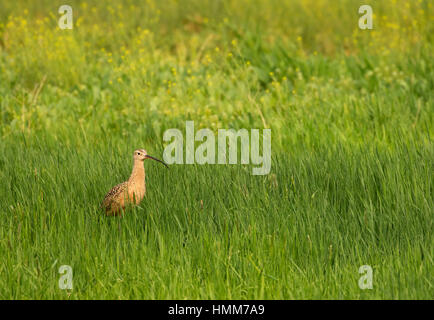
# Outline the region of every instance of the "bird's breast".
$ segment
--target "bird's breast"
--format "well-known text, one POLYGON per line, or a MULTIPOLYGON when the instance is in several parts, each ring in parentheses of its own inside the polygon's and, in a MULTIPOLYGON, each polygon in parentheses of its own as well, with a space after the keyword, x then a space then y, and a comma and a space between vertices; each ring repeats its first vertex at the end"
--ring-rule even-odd
POLYGON ((142 182, 144 183, 136 182, 130 183, 128 190, 128 193, 130 201, 136 204, 139 204, 145 195, 146 189, 144 181, 142 182))

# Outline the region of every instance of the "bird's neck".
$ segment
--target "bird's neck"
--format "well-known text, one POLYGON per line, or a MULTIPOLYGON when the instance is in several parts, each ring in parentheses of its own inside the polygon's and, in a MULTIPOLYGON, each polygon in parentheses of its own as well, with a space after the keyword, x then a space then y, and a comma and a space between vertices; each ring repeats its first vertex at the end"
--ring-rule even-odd
POLYGON ((145 176, 145 172, 144 165, 143 161, 137 160, 138 161, 134 161, 133 169, 131 175, 129 179, 129 182, 137 182, 137 181, 141 182, 143 181, 144 183, 145 176))

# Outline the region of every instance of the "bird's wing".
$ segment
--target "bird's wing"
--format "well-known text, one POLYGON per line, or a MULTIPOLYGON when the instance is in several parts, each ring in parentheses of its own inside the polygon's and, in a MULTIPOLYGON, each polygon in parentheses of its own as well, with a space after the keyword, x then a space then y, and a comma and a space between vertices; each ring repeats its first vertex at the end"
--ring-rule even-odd
POLYGON ((125 189, 126 191, 127 183, 128 182, 123 182, 113 187, 106 195, 101 205, 102 207, 106 208, 110 205, 113 200, 117 198, 117 196, 123 192, 125 189))

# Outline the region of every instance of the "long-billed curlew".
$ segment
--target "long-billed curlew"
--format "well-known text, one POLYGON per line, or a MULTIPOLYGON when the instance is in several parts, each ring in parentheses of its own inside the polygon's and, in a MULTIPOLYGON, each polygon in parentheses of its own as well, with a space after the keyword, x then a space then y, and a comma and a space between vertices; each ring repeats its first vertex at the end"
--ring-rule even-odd
POLYGON ((134 150, 134 163, 132 172, 130 178, 126 181, 115 186, 106 195, 102 203, 102 207, 104 208, 107 215, 117 215, 129 204, 139 204, 143 198, 146 191, 145 178, 144 159, 151 159, 162 163, 168 168, 167 164, 160 160, 147 154, 147 152, 143 149, 134 150))

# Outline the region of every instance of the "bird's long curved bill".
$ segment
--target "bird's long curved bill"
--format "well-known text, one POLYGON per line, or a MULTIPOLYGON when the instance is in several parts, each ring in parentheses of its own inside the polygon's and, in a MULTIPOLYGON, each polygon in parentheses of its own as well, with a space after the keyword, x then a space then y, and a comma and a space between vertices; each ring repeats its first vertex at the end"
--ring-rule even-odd
POLYGON ((158 159, 149 155, 145 155, 147 156, 145 157, 159 162, 166 166, 168 168, 169 168, 167 164, 161 160, 158 159))

